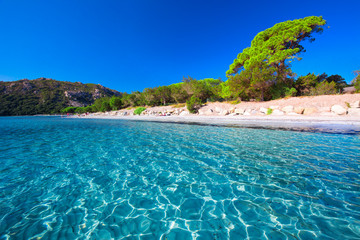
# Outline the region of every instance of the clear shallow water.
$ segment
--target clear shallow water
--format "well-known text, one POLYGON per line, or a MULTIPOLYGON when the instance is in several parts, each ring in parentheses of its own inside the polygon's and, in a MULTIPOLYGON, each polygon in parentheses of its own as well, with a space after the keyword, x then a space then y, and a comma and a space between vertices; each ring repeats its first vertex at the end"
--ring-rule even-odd
POLYGON ((356 135, 325 134, 253 129, 113 120, 91 120, 38 117, 0 118, 0 239, 118 239, 320 239, 360 239, 360 137, 356 135))

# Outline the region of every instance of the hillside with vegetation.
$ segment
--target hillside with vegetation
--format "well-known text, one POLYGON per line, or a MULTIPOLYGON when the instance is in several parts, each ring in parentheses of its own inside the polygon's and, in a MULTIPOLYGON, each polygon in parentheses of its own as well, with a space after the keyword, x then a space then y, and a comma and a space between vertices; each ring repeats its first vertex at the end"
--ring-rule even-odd
POLYGON ((69 106, 81 107, 93 104, 96 99, 114 96, 118 96, 122 95, 118 92, 102 86, 98 84, 83 84, 79 82, 66 82, 45 78, 40 78, 33 80, 23 79, 23 80, 8 82, 0 82, 0 116, 26 115, 45 114, 53 114, 60 113, 60 110, 69 106))

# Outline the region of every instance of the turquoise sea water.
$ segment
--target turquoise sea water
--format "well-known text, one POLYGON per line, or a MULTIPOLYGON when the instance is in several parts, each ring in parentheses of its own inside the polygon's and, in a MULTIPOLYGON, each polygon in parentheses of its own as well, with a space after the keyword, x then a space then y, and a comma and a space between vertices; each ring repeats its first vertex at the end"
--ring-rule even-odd
POLYGON ((0 117, 0 239, 225 239, 360 239, 360 136, 356 135, 332 134, 255 129, 117 120, 63 119, 56 117, 0 117))

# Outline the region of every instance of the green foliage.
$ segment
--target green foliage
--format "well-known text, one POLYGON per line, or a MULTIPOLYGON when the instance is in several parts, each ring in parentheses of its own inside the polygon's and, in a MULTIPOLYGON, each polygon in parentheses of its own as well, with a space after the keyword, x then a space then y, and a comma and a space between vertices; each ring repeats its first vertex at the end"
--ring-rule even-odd
POLYGON ((228 82, 229 89, 223 88, 227 91, 222 96, 240 97, 245 99, 254 98, 261 100, 275 99, 289 94, 293 95, 295 91, 288 92, 287 88, 292 89, 292 85, 287 82, 294 75, 289 67, 292 59, 301 59, 296 55, 304 51, 303 46, 299 44, 306 39, 313 41, 314 39, 311 35, 316 32, 322 32, 322 27, 327 22, 320 17, 313 16, 300 19, 279 23, 268 29, 257 34, 251 43, 251 47, 245 49, 241 52, 230 66, 226 73, 229 78, 228 82), (230 77, 236 75, 240 77, 230 77))
POLYGON ((100 99, 96 99, 93 105, 95 112, 99 112, 101 109, 102 103, 104 99, 102 98, 98 98, 100 99))
POLYGON ((160 86, 155 89, 155 95, 161 104, 165 106, 167 103, 171 102, 171 89, 167 86, 160 86))
POLYGON ((273 111, 273 109, 269 108, 267 109, 267 113, 265 114, 270 115, 271 115, 273 111))
POLYGON ((139 107, 135 109, 134 112, 135 115, 139 115, 144 111, 147 109, 144 107, 139 107))
POLYGON ((337 83, 333 82, 330 83, 326 81, 325 81, 318 83, 316 86, 310 89, 310 95, 314 96, 317 95, 328 95, 335 94, 337 93, 336 84, 337 83))
POLYGON ((220 90, 218 94, 221 98, 225 99, 229 100, 227 99, 232 99, 233 95, 233 93, 230 89, 229 81, 225 81, 227 82, 222 82, 220 85, 220 90))
POLYGON ((351 84, 355 87, 356 91, 356 92, 360 92, 360 70, 356 70, 358 71, 354 71, 354 74, 357 76, 352 80, 351 84))
POLYGON ((102 102, 100 109, 101 112, 111 111, 112 109, 109 102, 106 100, 102 102))
POLYGON ((95 112, 97 111, 95 110, 93 105, 89 105, 91 106, 86 106, 85 108, 85 112, 90 112, 88 113, 95 112))
MULTIPOLYGON (((134 92, 130 94, 124 93, 121 98, 121 107, 124 108, 128 107, 145 106, 152 106, 167 105, 177 103, 184 103, 189 100, 190 100, 192 96, 199 98, 201 102, 217 100, 221 98, 218 93, 220 86, 221 80, 219 79, 208 78, 200 80, 197 80, 190 77, 183 79, 183 82, 174 84, 167 86, 161 86, 153 88, 145 88, 143 92, 134 92)), ((98 106, 97 105, 100 100, 96 100, 94 105, 98 106)), ((111 105, 111 99, 110 102, 111 105)))
POLYGON ((335 74, 337 75, 332 75, 326 78, 326 81, 330 83, 333 82, 336 84, 335 88, 337 89, 338 93, 344 92, 343 91, 343 89, 348 86, 348 85, 345 80, 344 78, 339 75, 335 74))
POLYGON ((206 102, 209 98, 209 100, 217 97, 217 91, 213 88, 217 88, 220 84, 222 80, 216 79, 209 79, 197 80, 190 77, 187 78, 184 78, 183 81, 182 87, 187 94, 188 96, 187 100, 193 96, 199 98, 202 102, 206 102))
POLYGON ((85 113, 87 112, 85 108, 86 107, 77 107, 75 111, 75 112, 80 114, 85 113))
POLYGON ((273 66, 276 70, 277 76, 281 78, 285 77, 287 73, 287 65, 286 61, 291 62, 289 61, 295 58, 300 60, 297 54, 304 51, 304 47, 300 44, 303 40, 308 39, 314 42, 314 38, 310 35, 315 32, 323 32, 322 26, 326 24, 326 21, 321 17, 312 16, 291 21, 281 22, 266 30, 257 34, 251 43, 251 47, 245 49, 241 52, 230 66, 227 72, 227 75, 235 74, 242 69, 248 69, 260 63, 264 63, 268 66, 273 66))
POLYGON ((61 113, 75 113, 77 108, 75 107, 67 107, 63 109, 62 108, 61 113))
MULTIPOLYGON (((77 105, 89 105, 93 103, 95 94, 102 96, 120 95, 119 93, 99 85, 91 84, 87 84, 58 81, 52 79, 42 78, 31 80, 26 79, 10 82, 0 82, 0 116, 17 115, 51 114, 56 114, 61 113, 63 109, 74 103, 77 105)), ((81 108, 77 111, 84 111, 81 108)))
POLYGON ((184 84, 182 83, 177 83, 169 86, 171 93, 171 97, 173 102, 180 103, 185 103, 186 101, 189 97, 188 93, 186 92, 184 88, 184 84))
POLYGON ((333 75, 329 76, 325 73, 316 76, 313 72, 312 74, 309 73, 308 75, 299 77, 296 81, 294 85, 297 91, 298 95, 312 95, 333 94, 340 93, 344 90, 342 89, 347 86, 347 84, 344 79, 339 75, 333 75))
POLYGON ((297 91, 294 87, 290 88, 287 88, 286 86, 285 91, 285 96, 288 97, 292 97, 296 96, 297 92, 297 91))
POLYGON ((295 87, 297 91, 300 95, 309 95, 310 91, 311 88, 315 87, 318 82, 318 78, 314 73, 310 74, 310 72, 308 75, 299 77, 295 82, 295 87))
POLYGON ((122 101, 121 97, 113 96, 112 96, 109 101, 110 106, 112 109, 113 110, 117 110, 121 108, 122 106, 122 101))
POLYGON ((186 102, 186 106, 190 113, 196 113, 201 106, 201 101, 198 97, 194 96, 193 96, 188 100, 186 102))
POLYGON ((241 103, 241 100, 237 99, 238 100, 231 101, 230 104, 236 105, 241 103))
POLYGON ((285 97, 288 97, 295 96, 297 92, 297 90, 291 86, 294 84, 292 79, 288 79, 284 82, 280 82, 272 85, 270 88, 269 92, 270 96, 267 96, 273 100, 285 97))

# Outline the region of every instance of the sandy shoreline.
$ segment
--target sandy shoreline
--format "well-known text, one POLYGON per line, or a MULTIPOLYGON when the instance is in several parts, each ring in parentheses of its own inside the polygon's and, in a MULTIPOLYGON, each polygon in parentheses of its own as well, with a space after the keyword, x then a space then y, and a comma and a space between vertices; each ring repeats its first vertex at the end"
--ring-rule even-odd
POLYGON ((79 116, 83 118, 110 119, 118 119, 140 121, 165 122, 195 124, 237 127, 280 129, 304 131, 310 131, 360 134, 360 93, 356 94, 328 95, 305 97, 296 97, 281 99, 265 102, 241 102, 236 104, 232 104, 227 102, 210 102, 202 105, 198 110, 198 114, 190 114, 184 104, 179 106, 173 105, 168 106, 146 107, 146 110, 142 112, 140 116, 134 114, 135 108, 130 108, 102 113, 98 112, 79 116))
POLYGON ((357 117, 351 117, 349 116, 345 117, 307 116, 202 116, 198 115, 176 116, 120 116, 91 115, 80 118, 96 119, 110 119, 138 121, 145 121, 169 123, 194 124, 230 127, 258 128, 302 131, 317 132, 337 133, 354 134, 360 134, 360 119, 357 117))

